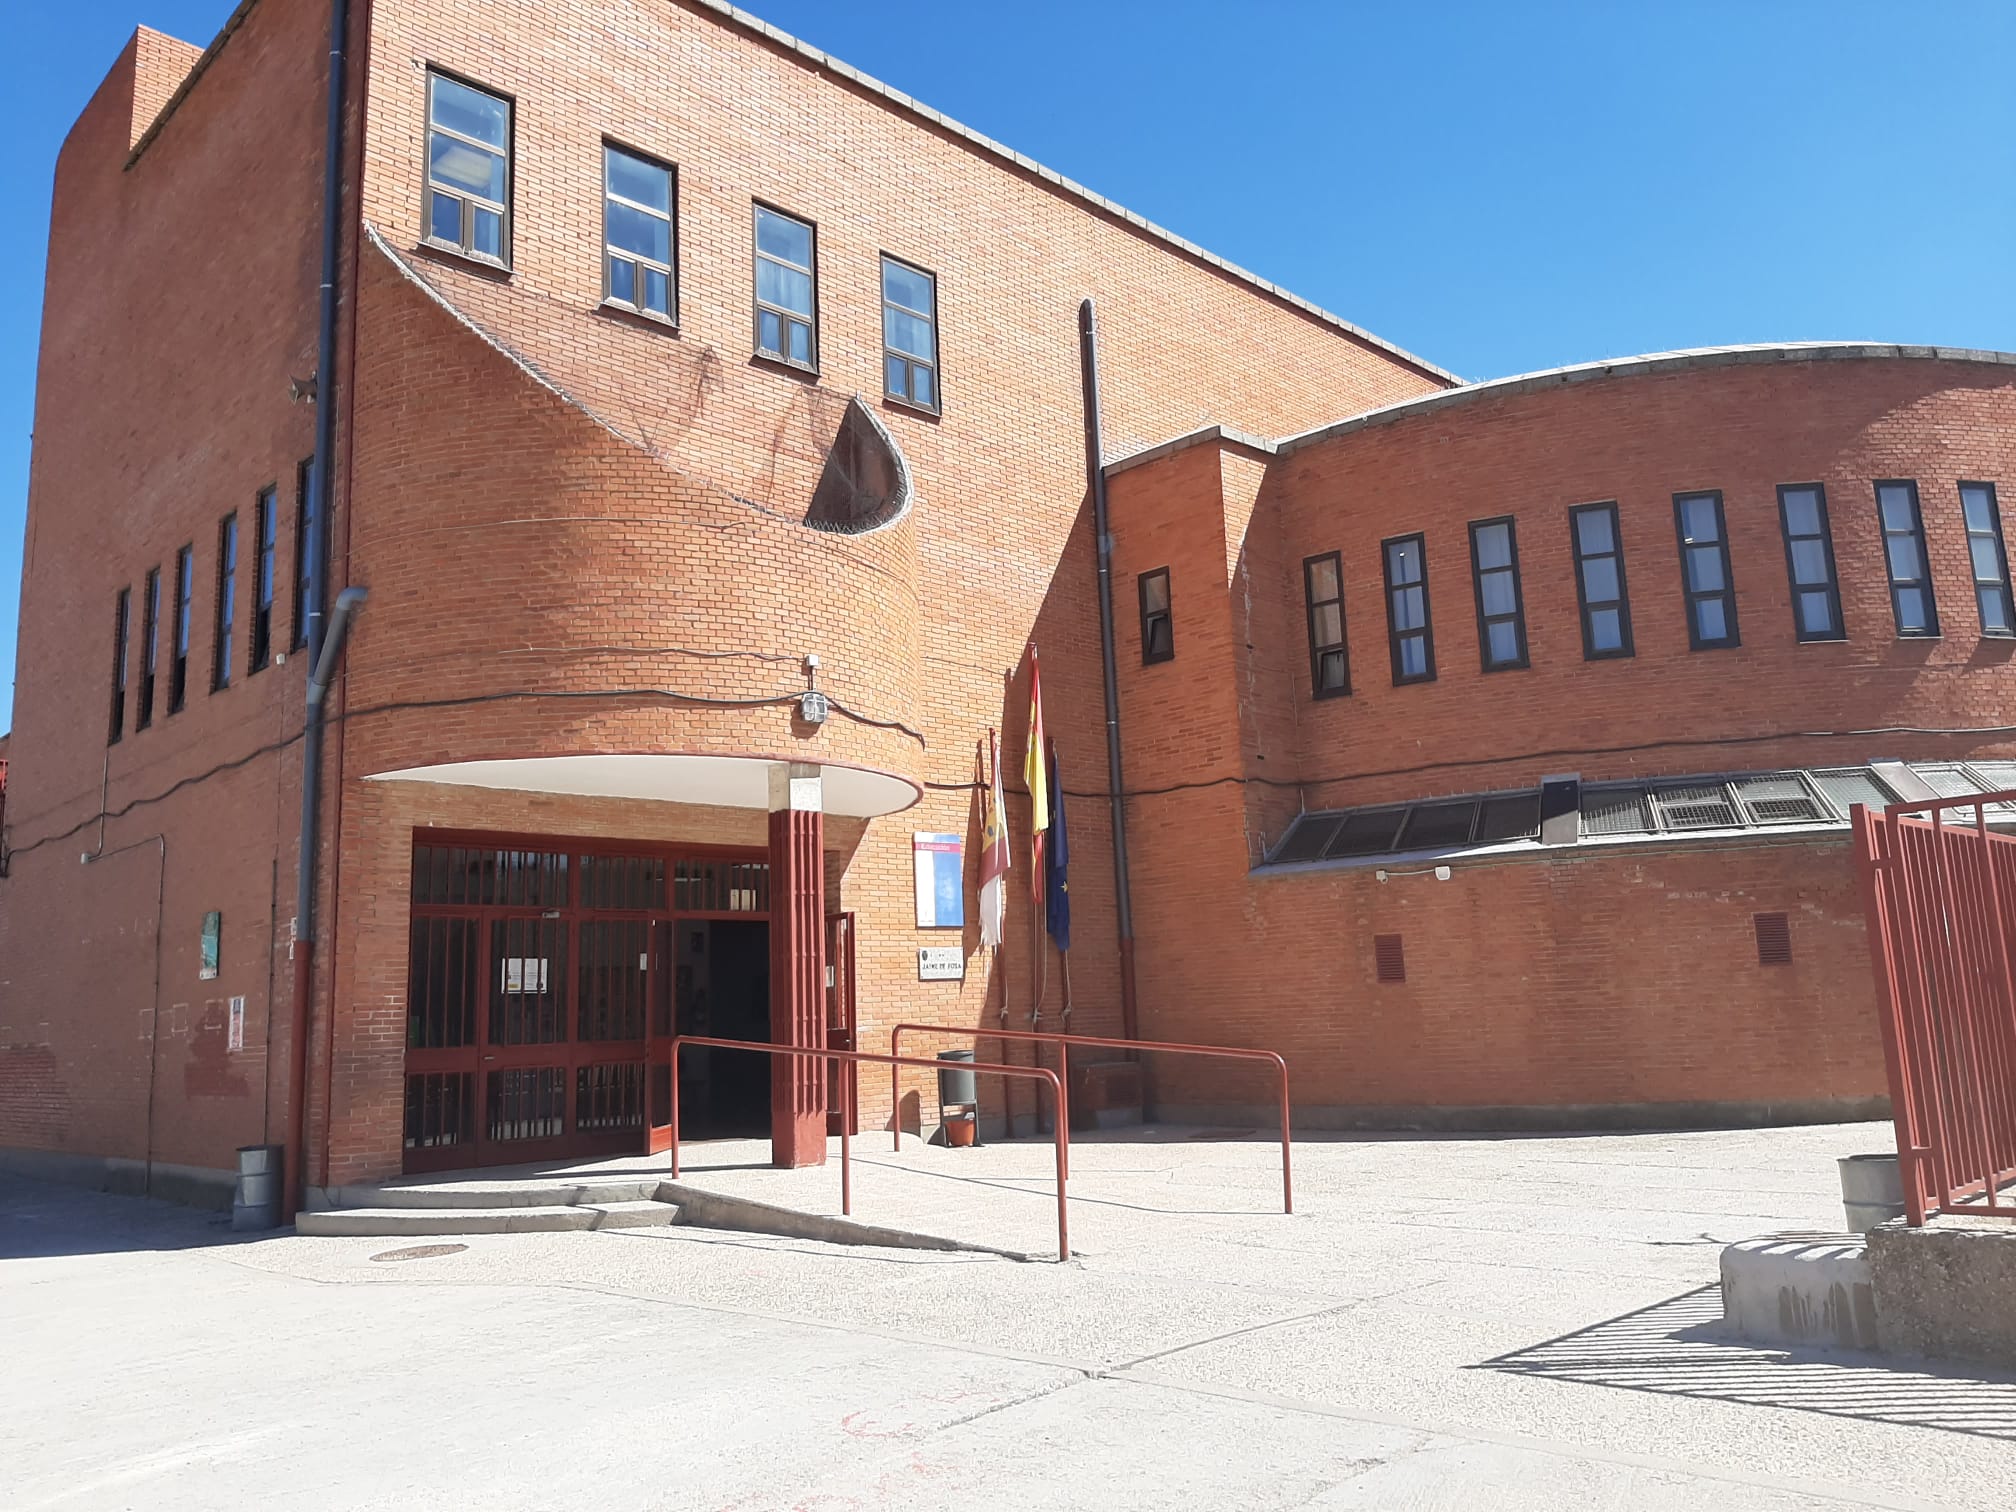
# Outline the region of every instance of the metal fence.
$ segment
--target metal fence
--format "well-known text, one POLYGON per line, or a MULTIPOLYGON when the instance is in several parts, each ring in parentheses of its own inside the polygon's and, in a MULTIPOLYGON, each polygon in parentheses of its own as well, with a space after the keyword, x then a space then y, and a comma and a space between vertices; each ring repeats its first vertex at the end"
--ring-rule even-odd
POLYGON ((1864 896, 1907 1216, 1916 1225, 1937 1211, 2016 1219, 2016 875, 2016 837, 1991 831, 1989 821, 2016 818, 2016 791, 1923 803, 1898 803, 1879 811, 1858 804, 1853 810, 1855 847, 1864 896))

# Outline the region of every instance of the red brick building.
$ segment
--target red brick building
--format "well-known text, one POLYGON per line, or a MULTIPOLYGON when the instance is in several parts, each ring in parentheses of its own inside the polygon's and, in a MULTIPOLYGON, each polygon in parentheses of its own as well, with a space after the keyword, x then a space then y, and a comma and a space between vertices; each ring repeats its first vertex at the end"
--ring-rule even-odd
MULTIPOLYGON (((1038 647, 1071 831, 1071 1029, 1282 1048, 1304 1124, 1646 1122, 1844 1116, 1868 1110, 1883 1086, 1843 806, 2012 777, 2009 590, 1993 484, 2011 476, 2016 364, 1997 354, 1822 346, 1679 354, 1473 386, 1219 260, 747 16, 704 0, 553 5, 246 1, 206 51, 141 31, 75 126, 57 165, 0 899, 0 1151, 27 1163, 215 1192, 238 1144, 281 1142, 306 1183, 639 1148, 664 1134, 671 1031, 816 1043, 918 1019, 958 1026, 1064 1023, 1063 973, 1028 904, 1027 645, 1038 647), (1093 301, 1133 948, 1121 936, 1080 303, 1093 301), (977 937, 978 751, 1000 730, 1016 866, 999 960, 977 937), (917 835, 963 840, 963 922, 920 927, 917 835), (332 21, 342 39, 340 110, 329 111, 332 21)), ((829 1122, 825 1076, 693 1052, 681 1071, 689 1131, 770 1129, 780 1160, 818 1159, 829 1122)), ((1241 1119, 1258 1089, 1169 1067, 1148 1083, 1161 1114, 1241 1119)), ((917 1077, 897 1110, 867 1077, 858 1122, 929 1126, 936 1094, 917 1077)))

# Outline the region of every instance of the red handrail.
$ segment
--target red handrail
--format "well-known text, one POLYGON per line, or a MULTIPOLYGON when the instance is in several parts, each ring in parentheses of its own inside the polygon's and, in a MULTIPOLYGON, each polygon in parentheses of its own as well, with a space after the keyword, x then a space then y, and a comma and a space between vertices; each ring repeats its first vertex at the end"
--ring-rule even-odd
MULTIPOLYGON (((1290 1108, 1288 1074, 1285 1060, 1276 1052, 1251 1048, 1212 1046, 1173 1042, 1108 1038, 1049 1031, 1022 1031, 901 1022, 891 1030, 891 1051, 894 1056, 906 1031, 941 1033, 977 1039, 993 1038, 1005 1041, 1056 1043, 1060 1048, 1060 1069, 1068 1080, 1068 1056, 1071 1045, 1225 1058, 1267 1060, 1279 1071, 1279 1110, 1282 1152, 1283 1213, 1293 1213, 1290 1144, 1290 1108)), ((900 1121, 895 1115, 900 1094, 897 1072, 892 1066, 892 1127, 900 1150, 900 1121)), ((1058 1104, 1058 1123, 1068 1122, 1068 1110, 1061 1097, 1058 1104)))
MULTIPOLYGON (((675 1179, 680 1175, 679 1094, 678 1057, 682 1047, 689 1045, 854 1063, 890 1064, 893 1077, 901 1066, 935 1070, 944 1068, 938 1061, 854 1051, 752 1042, 681 1034, 668 1040, 671 1071, 671 1174, 675 1179)), ((1058 1075, 1047 1068, 969 1062, 959 1068, 979 1073, 1043 1080, 1051 1083, 1059 1115, 1056 1136, 1056 1198, 1060 1262, 1069 1259, 1066 1183, 1068 1168, 1068 1095, 1058 1075)), ((852 1077, 840 1078, 842 1107, 841 1128, 842 1214, 851 1216, 851 1171, 850 1134, 854 1116, 852 1077)))

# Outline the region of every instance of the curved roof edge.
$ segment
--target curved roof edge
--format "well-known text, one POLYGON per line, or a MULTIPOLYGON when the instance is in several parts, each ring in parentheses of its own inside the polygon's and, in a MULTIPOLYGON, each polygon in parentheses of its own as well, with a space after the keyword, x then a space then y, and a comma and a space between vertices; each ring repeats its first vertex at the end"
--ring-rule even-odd
POLYGON ((1456 374, 1385 339, 1204 248, 944 114, 724 0, 688 0, 691 5, 712 12, 725 21, 886 102, 895 109, 930 123, 985 155, 1005 161, 1071 198, 1078 199, 1187 255, 1431 376, 1459 385, 1465 380, 1456 374))
POLYGON ((1400 401, 1277 440, 1276 454, 1286 454, 1307 445, 1379 423, 1494 396, 1506 396, 1609 377, 1749 364, 1872 359, 1938 360, 2016 366, 2016 353, 1923 345, 1823 341, 1719 346, 1655 353, 1569 365, 1475 383, 1400 401))

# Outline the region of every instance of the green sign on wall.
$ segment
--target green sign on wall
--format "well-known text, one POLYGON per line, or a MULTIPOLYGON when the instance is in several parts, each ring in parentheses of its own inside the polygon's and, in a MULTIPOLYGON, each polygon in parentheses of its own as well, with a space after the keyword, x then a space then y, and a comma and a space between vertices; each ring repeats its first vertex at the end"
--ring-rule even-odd
POLYGON ((219 974, 221 935, 221 911, 210 911, 204 915, 200 945, 199 980, 209 980, 217 978, 219 974))

